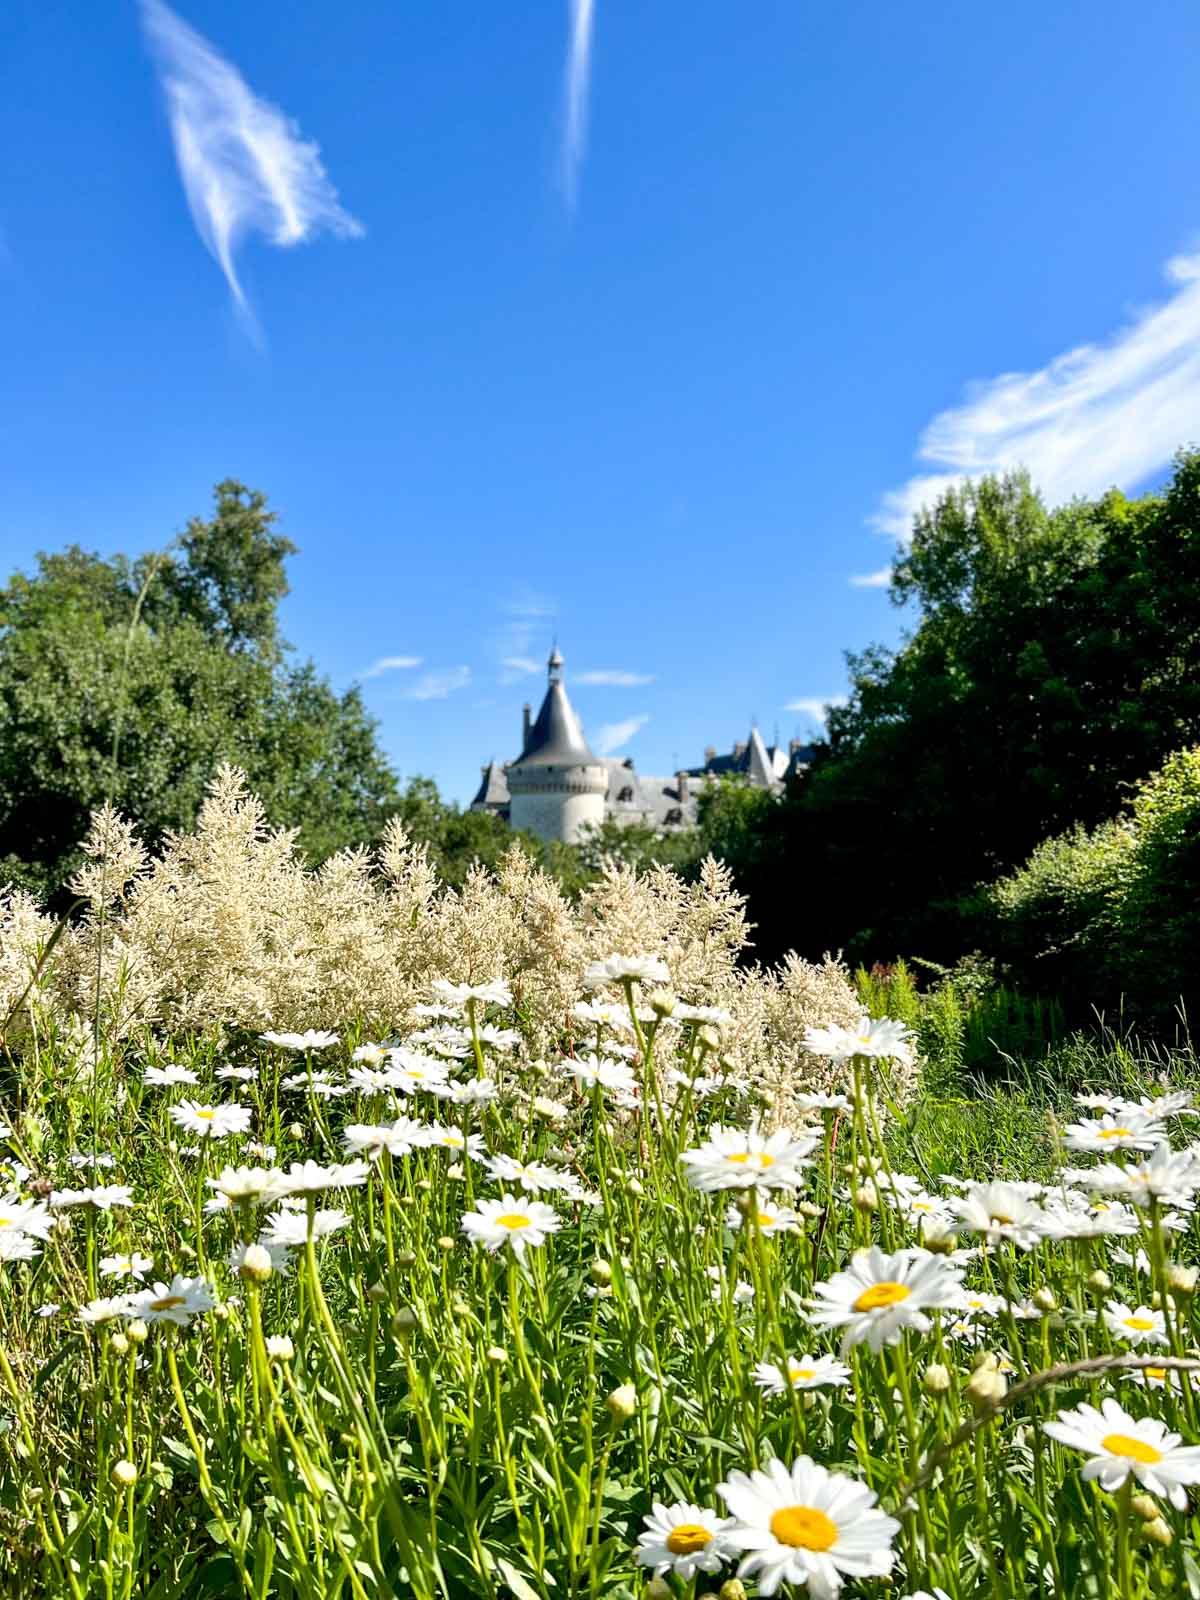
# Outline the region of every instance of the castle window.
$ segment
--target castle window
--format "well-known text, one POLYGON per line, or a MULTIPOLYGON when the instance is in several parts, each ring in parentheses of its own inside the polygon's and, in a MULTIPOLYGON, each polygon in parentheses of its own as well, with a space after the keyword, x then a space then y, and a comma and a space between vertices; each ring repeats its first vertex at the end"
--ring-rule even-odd
POLYGON ((681 824, 683 820, 682 808, 674 807, 667 811, 664 818, 664 824, 668 826, 681 824))
POLYGON ((620 790, 617 797, 619 802, 631 802, 634 797, 633 787, 629 785, 625 785, 620 790))

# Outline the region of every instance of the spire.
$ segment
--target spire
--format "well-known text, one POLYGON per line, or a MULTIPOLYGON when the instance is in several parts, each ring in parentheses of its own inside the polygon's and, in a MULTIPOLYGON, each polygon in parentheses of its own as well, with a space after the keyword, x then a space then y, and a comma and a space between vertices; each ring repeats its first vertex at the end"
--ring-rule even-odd
POLYGON ((562 677, 564 660, 555 644, 548 661, 548 688, 537 717, 527 734, 521 756, 512 766, 558 766, 601 765, 587 744, 580 721, 569 699, 562 677))

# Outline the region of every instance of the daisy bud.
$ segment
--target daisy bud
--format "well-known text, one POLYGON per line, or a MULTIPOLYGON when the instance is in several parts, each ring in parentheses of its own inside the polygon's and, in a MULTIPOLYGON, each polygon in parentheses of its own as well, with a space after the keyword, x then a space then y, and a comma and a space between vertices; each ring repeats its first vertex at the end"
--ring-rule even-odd
POLYGON ((815 1220, 822 1215, 822 1209, 811 1201, 803 1201, 796 1208, 800 1214, 811 1220, 815 1220))
POLYGON ((759 1198, 752 1189, 744 1189, 738 1193, 735 1202, 736 1208, 745 1216, 756 1214, 759 1208, 759 1198))
POLYGON ((631 1176, 627 1180, 625 1186, 627 1193, 635 1197, 641 1197, 645 1193, 644 1188, 640 1182, 636 1177, 631 1176))
POLYGON ((1150 1295, 1150 1304, 1151 1308, 1157 1310, 1162 1308, 1162 1295, 1156 1290, 1150 1295))
POLYGON ((866 1212, 874 1212, 878 1210, 879 1201, 878 1196, 873 1186, 865 1184, 857 1188, 854 1195, 854 1205, 858 1210, 866 1212))
POLYGON ((944 1255, 951 1255, 959 1245, 957 1235, 943 1224, 926 1220, 922 1227, 922 1243, 931 1254, 944 1255))
POLYGON ((608 1396, 605 1402, 606 1407, 615 1422, 622 1422, 632 1417, 637 1409, 637 1394, 633 1385, 627 1384, 615 1388, 608 1396))
POLYGON ((142 1319, 136 1319, 128 1323, 125 1332, 130 1342, 136 1345, 142 1345, 148 1337, 149 1331, 148 1326, 142 1319))
POLYGON ((1049 1313, 1057 1309, 1057 1302, 1053 1291, 1047 1286, 1040 1286, 1031 1296, 1033 1304, 1041 1311, 1049 1313))
POLYGON ((446 1174, 447 1178, 453 1180, 462 1180, 465 1176, 465 1172, 461 1163, 455 1162, 448 1167, 446 1174))
POLYGON ((676 1005, 676 997, 665 989, 655 989, 646 998, 647 1004, 659 1019, 672 1015, 676 1005))
POLYGON ((130 1350, 130 1341, 125 1333, 118 1331, 111 1336, 109 1343, 114 1353, 120 1356, 124 1355, 130 1350))
POLYGON ((1140 1492, 1132 1497, 1130 1504, 1134 1513, 1146 1521, 1152 1521, 1160 1515, 1160 1509, 1156 1501, 1150 1496, 1140 1492))
POLYGON ((643 1589, 644 1600, 674 1600, 674 1592, 663 1578, 655 1577, 650 1579, 643 1589))
POLYGON ((1087 1280, 1088 1287, 1095 1295, 1106 1294, 1112 1289, 1112 1281, 1109 1275, 1101 1269, 1097 1269, 1090 1274, 1087 1280))
POLYGON ((418 1326, 418 1316, 413 1308, 405 1306, 398 1309, 394 1312, 391 1321, 393 1330, 399 1335, 403 1336, 408 1334, 418 1326))
POLYGON ((114 1486, 127 1489, 136 1483, 138 1475, 136 1464, 123 1458, 114 1462, 110 1470, 110 1479, 114 1486))
POLYGON ((1160 1516, 1156 1517, 1143 1523, 1140 1532, 1141 1537, 1145 1540, 1164 1547, 1170 1546, 1173 1542, 1174 1536, 1166 1521, 1160 1516))
POLYGON ((438 1238, 437 1243, 438 1248, 446 1252, 450 1252, 455 1248, 456 1240, 450 1236, 443 1235, 438 1238))
POLYGON ((268 1336, 265 1342, 266 1352, 270 1360, 291 1360, 295 1353, 293 1342, 289 1336, 268 1336))
POLYGON ((422 1178, 416 1181, 414 1188, 421 1193, 431 1193, 433 1189, 432 1179, 422 1178))
POLYGON ((270 1252, 263 1246, 256 1243, 246 1247, 239 1269, 239 1275, 248 1281, 255 1283, 265 1283, 271 1276, 274 1270, 270 1252))
POLYGON ((1197 1267, 1186 1267, 1179 1264, 1171 1264, 1166 1270, 1166 1281, 1168 1288, 1177 1294, 1192 1295, 1196 1290, 1199 1273, 1197 1267))
POLYGON ((507 1363, 508 1359, 508 1353, 501 1347, 494 1345, 488 1347, 486 1354, 486 1358, 492 1365, 501 1366, 507 1363))
POLYGON ((950 1371, 944 1364, 934 1363, 925 1369, 922 1381, 922 1387, 927 1394, 933 1396, 944 1394, 950 1389, 952 1380, 950 1371))
POLYGON ((403 1268, 410 1268, 416 1264, 417 1256, 412 1250, 404 1250, 397 1253, 396 1258, 397 1265, 403 1268))
POLYGON ((602 1286, 608 1285, 612 1280, 613 1272, 610 1263, 602 1258, 597 1257, 591 1264, 589 1271, 593 1283, 602 1286))
POLYGON ((366 1296, 369 1301, 375 1304, 384 1303, 388 1297, 388 1290, 386 1284, 377 1280, 369 1285, 366 1291, 366 1296))
POLYGON ((746 1600, 747 1592, 742 1582, 736 1578, 731 1578, 722 1584, 719 1594, 719 1600, 746 1600))
POLYGON ((966 1387, 966 1393, 977 1416, 983 1416, 992 1411, 1007 1394, 1007 1379, 991 1365, 984 1364, 977 1367, 966 1387))
POLYGON ((719 1032, 710 1025, 705 1025, 699 1030, 698 1040, 702 1048, 707 1051, 719 1051, 721 1041, 719 1032))
POLYGON ((450 1308, 454 1316, 461 1319, 470 1315, 471 1309, 470 1303, 461 1295, 455 1295, 450 1302, 450 1308))
POLYGON ((287 1132, 289 1137, 293 1140, 297 1141, 302 1140, 305 1136, 305 1130, 304 1125, 298 1122, 293 1122, 288 1127, 287 1132))

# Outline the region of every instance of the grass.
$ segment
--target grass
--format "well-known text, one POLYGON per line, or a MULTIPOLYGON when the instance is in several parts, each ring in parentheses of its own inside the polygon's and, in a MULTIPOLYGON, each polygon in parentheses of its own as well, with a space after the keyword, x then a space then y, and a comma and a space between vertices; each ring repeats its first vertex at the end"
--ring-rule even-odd
MULTIPOLYGON (((795 1189, 697 1190, 682 1155, 703 1146, 713 1122, 748 1129, 758 1110, 736 1083, 706 1085, 717 1059, 699 1026, 633 1020, 604 1037, 633 1047, 637 1100, 479 1040, 476 1005, 453 1081, 492 1080, 497 1097, 468 1105, 349 1081, 356 1032, 320 1051, 285 1050, 252 1037, 152 1040, 79 1069, 77 1046, 40 1034, 9 1067, 4 1158, 14 1194, 49 1214, 22 1212, 31 1254, 0 1262, 0 1592, 120 1600, 239 1594, 259 1600, 485 1597, 489 1600, 628 1600, 652 1591, 636 1545, 654 1501, 723 1516, 730 1475, 803 1456, 867 1485, 896 1527, 875 1534, 878 1575, 845 1578, 848 1595, 942 1590, 953 1599, 1200 1593, 1195 1515, 1132 1483, 1112 1493, 1081 1476, 1085 1458, 1043 1431, 1063 1409, 1110 1398, 1200 1444, 1197 1398, 1186 1375, 1200 1332, 1185 1269, 1196 1261, 1195 1226, 1166 1227, 1166 1205, 1129 1212, 1131 1235, 1044 1239, 1025 1251, 1000 1234, 989 1250, 960 1222, 953 1237, 899 1191, 896 1174, 911 1174, 947 1219, 960 1191, 945 1178, 1057 1181, 1060 1167, 1099 1159, 1062 1150, 1079 1088, 1133 1095, 1198 1081, 1194 1058, 1067 1039, 1027 1070, 1011 1059, 984 1081, 941 1061, 908 1106, 891 1105, 887 1069, 860 1060, 850 1109, 814 1111, 799 1134, 813 1145, 795 1189), (935 1308, 890 1344, 845 1347, 848 1384, 773 1392, 755 1379, 795 1357, 839 1356, 841 1333, 812 1321, 814 1295, 870 1243, 887 1253, 886 1283, 908 1270, 890 1253, 924 1243, 934 1274, 955 1273, 985 1309, 935 1308), (486 1169, 489 1154, 544 1164, 556 1228, 527 1250, 482 1248, 461 1225, 488 1198, 517 1216, 531 1197, 486 1169), (227 1162, 273 1171, 309 1160, 333 1168, 327 1189, 206 1211, 227 1162), (401 1114, 439 1135, 346 1173, 348 1127, 390 1125, 401 1114), (172 1114, 188 1099, 250 1108, 246 1134, 195 1140, 172 1114), (248 1276, 229 1259, 283 1213, 303 1240, 248 1276), (1112 1302, 1165 1313, 1161 1345, 1131 1345, 1104 1312, 1112 1302), (1119 1362, 1181 1363, 1167 1387, 1143 1388, 1119 1362), (134 1250, 151 1259, 144 1286, 101 1263, 134 1250), (133 1204, 99 1205, 63 1192, 120 1183, 133 1204), (148 1085, 145 1071, 175 1063, 196 1082, 148 1085), (772 1206, 791 1208, 795 1224, 774 1229, 772 1206), (331 1212, 333 1232, 314 1240, 314 1220, 331 1212), (231 1064, 254 1077, 218 1079, 231 1064)), ((717 1571, 664 1576, 669 1593, 734 1595, 739 1552, 716 1541, 717 1571)), ((745 1593, 770 1593, 769 1575, 746 1575, 745 1593)), ((804 1593, 793 1566, 779 1593, 804 1593)))

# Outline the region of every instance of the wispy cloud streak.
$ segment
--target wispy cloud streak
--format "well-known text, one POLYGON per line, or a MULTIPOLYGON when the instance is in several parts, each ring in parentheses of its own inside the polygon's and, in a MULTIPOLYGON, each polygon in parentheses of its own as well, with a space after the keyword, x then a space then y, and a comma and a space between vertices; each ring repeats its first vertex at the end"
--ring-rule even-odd
POLYGON ((614 754, 631 740, 650 720, 649 714, 641 714, 619 722, 601 725, 592 741, 597 754, 603 756, 614 754))
POLYGON ((472 680, 469 666, 462 665, 424 674, 416 683, 404 691, 404 698, 420 701, 444 699, 453 693, 468 686, 472 680))
POLYGON ((884 588, 889 586, 892 574, 892 566, 887 566, 868 573, 851 575, 848 581, 852 587, 861 588, 884 588))
POLYGON ((568 0, 569 36, 565 78, 565 113, 562 154, 563 181, 568 207, 573 210, 577 200, 581 168, 586 149, 591 55, 595 5, 594 0, 568 0))
POLYGON ((414 669, 422 665, 422 657, 397 655, 379 658, 361 673, 360 677, 364 681, 378 677, 393 671, 414 669))
POLYGON ((222 270, 238 308, 248 315, 247 301, 236 270, 235 257, 239 242, 250 232, 259 232, 280 248, 301 244, 323 230, 345 237, 361 236, 363 226, 343 209, 320 160, 318 145, 302 137, 296 124, 279 108, 256 96, 233 64, 160 0, 142 0, 142 19, 158 65, 181 179, 197 231, 222 270))
POLYGON ((652 675, 617 669, 587 670, 576 675, 574 681, 579 684, 594 686, 627 687, 637 687, 651 684, 654 680, 652 675))
POLYGON ((1197 440, 1200 422, 1200 252, 1170 260, 1164 271, 1174 290, 1165 301, 1140 313, 1106 343, 1071 349, 1034 372, 1005 374, 969 387, 966 403, 935 416, 921 437, 917 458, 946 470, 918 475, 885 494, 871 522, 883 532, 907 537, 915 512, 964 479, 1024 465, 1049 504, 1095 494, 1112 485, 1132 490, 1165 465, 1179 446, 1197 440))
POLYGON ((802 713, 818 724, 825 724, 827 711, 831 707, 846 705, 846 696, 832 696, 823 698, 814 696, 802 696, 789 701, 783 708, 788 711, 802 713))

